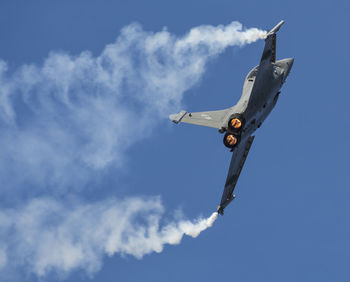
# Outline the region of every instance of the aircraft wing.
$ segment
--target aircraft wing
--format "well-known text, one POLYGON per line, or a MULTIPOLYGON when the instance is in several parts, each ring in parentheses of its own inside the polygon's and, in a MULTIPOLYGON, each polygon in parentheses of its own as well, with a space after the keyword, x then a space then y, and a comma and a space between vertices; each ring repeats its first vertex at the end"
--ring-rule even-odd
POLYGON ((232 158, 231 161, 224 189, 220 205, 218 208, 218 213, 223 214, 225 208, 235 197, 233 193, 240 174, 252 144, 255 136, 251 136, 244 141, 245 142, 240 142, 233 150, 232 158))
POLYGON ((273 64, 276 60, 276 33, 284 23, 283 19, 282 21, 275 26, 272 30, 268 32, 265 38, 265 45, 261 60, 261 63, 266 61, 267 62, 273 62, 273 64))
POLYGON ((214 111, 200 112, 187 112, 183 110, 179 113, 170 115, 169 118, 175 123, 183 122, 186 123, 216 128, 221 129, 227 117, 231 110, 231 108, 227 109, 214 111))

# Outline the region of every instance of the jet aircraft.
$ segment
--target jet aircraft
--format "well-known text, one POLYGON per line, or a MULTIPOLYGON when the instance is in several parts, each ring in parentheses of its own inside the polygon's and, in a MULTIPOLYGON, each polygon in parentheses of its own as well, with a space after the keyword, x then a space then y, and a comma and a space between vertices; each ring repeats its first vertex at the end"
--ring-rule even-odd
POLYGON ((169 115, 169 118, 175 123, 181 122, 214 128, 218 129, 220 133, 224 133, 223 144, 230 149, 232 153, 232 157, 221 201, 217 209, 218 213, 223 215, 224 210, 235 197, 233 193, 240 174, 254 139, 253 133, 258 129, 274 107, 280 95, 280 90, 291 70, 294 61, 293 57, 276 61, 276 33, 284 23, 283 19, 270 31, 265 35, 265 44, 262 56, 259 65, 253 68, 247 75, 244 81, 242 94, 240 99, 237 104, 227 109, 214 111, 200 112, 188 112, 183 110, 176 114, 169 115))

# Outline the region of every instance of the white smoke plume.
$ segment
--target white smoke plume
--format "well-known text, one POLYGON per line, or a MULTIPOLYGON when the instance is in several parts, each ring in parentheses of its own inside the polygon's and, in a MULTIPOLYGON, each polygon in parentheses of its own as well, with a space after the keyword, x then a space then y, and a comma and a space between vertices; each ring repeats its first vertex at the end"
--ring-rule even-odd
POLYGON ((262 38, 265 32, 255 28, 243 29, 241 23, 233 22, 227 25, 211 26, 206 25, 193 28, 183 36, 175 36, 165 29, 156 33, 144 31, 138 23, 124 27, 115 42, 106 46, 99 56, 94 56, 87 50, 76 56, 65 53, 52 52, 41 65, 24 65, 15 70, 8 69, 7 63, 0 60, 0 129, 2 133, 0 140, 0 178, 7 190, 15 190, 24 183, 30 184, 37 189, 43 189, 65 187, 73 188, 80 187, 94 175, 93 171, 100 171, 108 166, 122 164, 125 150, 135 143, 148 136, 160 118, 166 118, 168 114, 179 109, 184 93, 199 82, 204 72, 207 62, 225 50, 228 46, 242 46, 262 38), (14 173, 19 170, 26 172, 13 178, 14 173))
POLYGON ((104 255, 111 256, 115 254, 130 255, 140 259, 145 255, 155 252, 160 253, 163 249, 165 244, 179 244, 185 234, 195 238, 203 231, 212 226, 217 217, 216 211, 208 219, 202 218, 192 221, 181 219, 174 220, 166 223, 162 223, 164 209, 158 197, 148 199, 132 198, 121 201, 116 199, 112 199, 95 203, 83 203, 75 202, 67 207, 60 202, 51 198, 42 198, 33 200, 20 209, 8 209, 0 212, 1 243, 0 262, 0 268, 4 268, 9 264, 13 267, 23 267, 40 277, 50 273, 67 273, 74 269, 84 269, 90 275, 100 269, 104 255), (11 232, 11 240, 7 239, 11 232))
POLYGON ((243 29, 241 23, 233 22, 227 25, 195 27, 183 36, 176 36, 165 29, 156 33, 144 31, 139 24, 132 24, 124 28, 114 43, 107 45, 99 55, 95 56, 86 51, 76 55, 60 52, 53 52, 39 65, 31 64, 22 66, 15 70, 9 69, 6 63, 0 59, 0 159, 1 201, 14 208, 0 209, 0 272, 10 268, 21 267, 41 277, 51 272, 68 273, 75 269, 81 269, 91 274, 100 269, 104 255, 129 255, 139 258, 153 252, 161 252, 165 244, 178 244, 185 234, 194 237, 214 223, 217 213, 208 218, 191 221, 180 219, 164 222, 164 210, 159 198, 148 199, 138 198, 123 200, 103 200, 97 203, 86 203, 82 192, 85 182, 92 189, 98 186, 96 178, 108 168, 114 170, 123 163, 126 150, 141 139, 146 138, 161 119, 180 108, 183 95, 200 81, 209 60, 214 58, 230 46, 243 46, 264 37, 265 32, 255 28, 243 29), (74 195, 78 201, 68 204, 56 197, 63 190, 69 199, 74 195), (23 198, 33 199, 23 204, 23 198))

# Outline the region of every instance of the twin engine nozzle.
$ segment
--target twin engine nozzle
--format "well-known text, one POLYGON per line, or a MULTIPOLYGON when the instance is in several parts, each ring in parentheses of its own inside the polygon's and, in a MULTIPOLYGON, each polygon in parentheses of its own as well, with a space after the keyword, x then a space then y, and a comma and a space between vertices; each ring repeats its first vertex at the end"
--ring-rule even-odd
POLYGON ((225 146, 231 149, 232 149, 238 144, 241 133, 243 126, 244 121, 243 117, 242 117, 238 115, 233 115, 229 120, 228 124, 228 128, 223 140, 225 146))

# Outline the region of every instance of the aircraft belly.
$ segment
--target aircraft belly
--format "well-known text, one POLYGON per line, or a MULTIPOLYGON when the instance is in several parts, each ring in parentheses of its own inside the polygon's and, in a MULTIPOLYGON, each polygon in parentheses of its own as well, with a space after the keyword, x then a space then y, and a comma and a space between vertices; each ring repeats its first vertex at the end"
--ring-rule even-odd
POLYGON ((256 119, 255 115, 261 112, 265 112, 264 110, 269 103, 271 99, 275 98, 275 95, 279 90, 281 86, 281 82, 280 79, 276 79, 270 76, 264 78, 266 79, 257 81, 253 88, 250 96, 249 101, 245 110, 244 115, 247 121, 251 120, 256 119))
POLYGON ((278 93, 271 98, 269 100, 266 104, 266 107, 259 108, 261 109, 257 111, 256 111, 249 121, 248 119, 248 124, 244 131, 244 134, 251 135, 255 132, 257 128, 259 128, 264 121, 266 119, 273 109, 278 99, 278 93))

